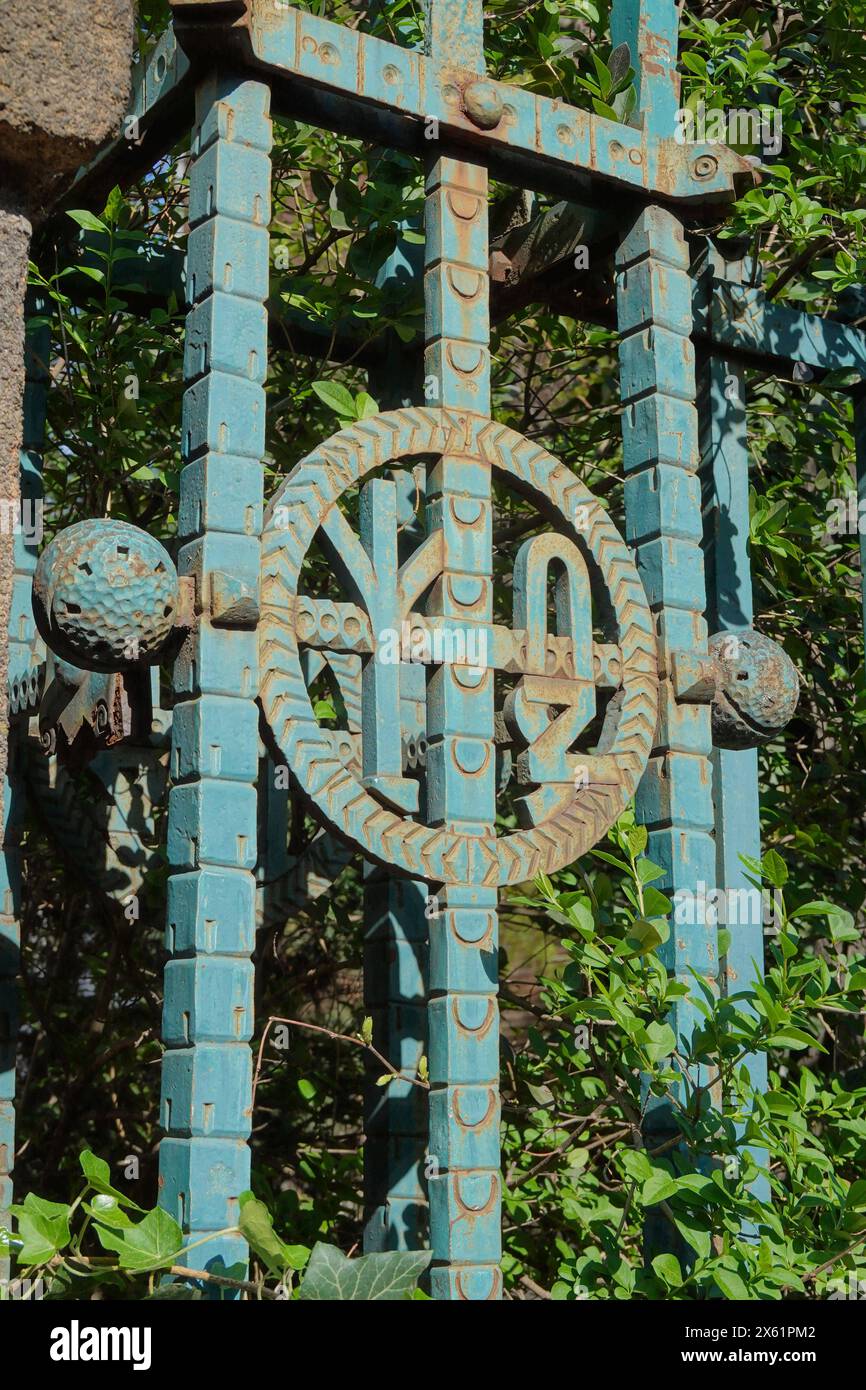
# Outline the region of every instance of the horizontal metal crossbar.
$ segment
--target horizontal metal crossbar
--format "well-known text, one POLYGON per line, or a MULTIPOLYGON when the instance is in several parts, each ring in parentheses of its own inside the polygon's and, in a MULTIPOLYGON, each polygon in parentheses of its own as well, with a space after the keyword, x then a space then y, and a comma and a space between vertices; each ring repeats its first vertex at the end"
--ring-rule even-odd
POLYGON ((401 147, 423 149, 432 124, 437 127, 437 139, 485 156, 497 175, 532 188, 567 188, 571 198, 584 196, 596 179, 615 184, 623 191, 688 203, 710 203, 735 197, 735 179, 755 180, 753 166, 722 145, 684 144, 623 124, 513 86, 482 78, 473 70, 440 66, 423 55, 272 0, 171 0, 178 38, 188 53, 225 54, 227 44, 246 67, 271 79, 273 113, 295 115, 301 120, 401 147), (501 113, 491 128, 481 128, 470 90, 483 85, 484 125, 501 113))
POLYGON ((765 360, 769 359, 787 363, 801 363, 822 371, 855 371, 866 378, 866 333, 856 327, 827 318, 773 303, 759 290, 714 277, 709 286, 709 310, 704 289, 702 306, 696 309, 696 325, 721 349, 729 348, 765 360))

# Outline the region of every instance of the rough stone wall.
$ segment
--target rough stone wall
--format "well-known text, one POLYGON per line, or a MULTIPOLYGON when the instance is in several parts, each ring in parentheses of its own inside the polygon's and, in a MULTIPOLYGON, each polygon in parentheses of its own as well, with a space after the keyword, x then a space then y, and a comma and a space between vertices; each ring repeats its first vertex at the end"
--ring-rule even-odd
POLYGON ((37 218, 80 165, 88 160, 103 141, 119 129, 129 96, 133 29, 133 0, 2 0, 0 7, 0 182, 15 179, 32 214, 37 218))
MULTIPOLYGON (((22 312, 31 226, 14 197, 9 197, 7 190, 0 190, 0 498, 17 498, 19 491, 19 453, 22 429, 22 398, 24 386, 24 321, 22 312)), ((12 587, 13 563, 13 536, 0 533, 0 622, 3 634, 0 643, 0 787, 0 812, 2 812, 3 776, 5 772, 8 732, 8 703, 6 698, 8 654, 6 637, 12 587)))
MULTIPOLYGON (((0 495, 4 500, 18 498, 23 386, 24 283, 31 228, 46 212, 80 165, 90 159, 100 145, 120 129, 130 92, 134 10, 133 0, 0 0, 0 495)), ((7 759, 8 714, 6 696, 7 634, 12 577, 12 537, 0 535, 0 704, 0 798, 7 759)))

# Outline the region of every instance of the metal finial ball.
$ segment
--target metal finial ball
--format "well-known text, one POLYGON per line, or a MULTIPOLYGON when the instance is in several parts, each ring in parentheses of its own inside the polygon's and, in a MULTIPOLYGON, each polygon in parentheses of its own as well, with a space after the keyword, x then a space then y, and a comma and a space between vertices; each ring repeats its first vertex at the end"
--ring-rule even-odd
POLYGON ((712 711, 713 740, 717 747, 736 749, 754 747, 767 741, 784 728, 794 714, 799 696, 799 677, 796 667, 782 648, 770 638, 750 628, 738 633, 718 633, 709 640, 709 652, 716 668, 718 683, 712 711))
POLYGON ((153 537, 126 522, 101 519, 77 523, 60 533, 41 553, 34 578, 33 593, 34 616, 41 636, 55 654, 77 666, 96 671, 115 671, 155 663, 174 627, 178 609, 179 583, 176 569, 166 549, 153 537))

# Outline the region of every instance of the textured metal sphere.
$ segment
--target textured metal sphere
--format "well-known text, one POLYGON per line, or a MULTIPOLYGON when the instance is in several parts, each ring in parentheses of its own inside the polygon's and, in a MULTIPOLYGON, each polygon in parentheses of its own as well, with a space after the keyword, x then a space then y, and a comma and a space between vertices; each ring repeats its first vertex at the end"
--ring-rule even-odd
POLYGON ((718 676, 717 693, 713 700, 712 720, 713 740, 717 747, 736 749, 754 747, 769 740, 787 724, 793 715, 799 698, 799 677, 793 662, 775 641, 751 629, 737 633, 720 633, 710 639, 709 648, 718 676))
POLYGON ((180 597, 177 571, 167 551, 156 539, 129 523, 105 519, 80 522, 61 532, 41 553, 34 578, 33 605, 37 626, 46 643, 57 656, 81 668, 100 671, 117 671, 156 662, 174 626, 180 597))
POLYGON ((504 108, 501 95, 493 84, 483 81, 476 81, 469 84, 463 92, 462 100, 463 110, 470 121, 480 129, 487 130, 495 128, 501 120, 504 108))

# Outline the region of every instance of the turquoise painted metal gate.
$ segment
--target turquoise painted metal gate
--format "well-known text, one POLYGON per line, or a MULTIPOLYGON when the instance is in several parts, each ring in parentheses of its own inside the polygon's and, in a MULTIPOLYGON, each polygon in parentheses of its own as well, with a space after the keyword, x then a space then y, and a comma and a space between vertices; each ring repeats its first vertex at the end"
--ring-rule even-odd
MULTIPOLYGON (((160 1201, 197 1243, 188 1258, 196 1269, 247 1258, 235 1227, 239 1194, 249 1186, 255 927, 326 888, 353 854, 366 860, 365 992, 378 1046, 403 1077, 371 1095, 366 1114, 366 1249, 431 1247, 434 1297, 489 1300, 501 1294, 497 965, 497 889, 567 866, 598 842, 633 796, 666 892, 696 894, 703 907, 661 948, 665 967, 691 988, 694 971, 723 992, 746 982, 764 953, 761 914, 740 926, 721 960, 709 893, 747 885, 741 856, 759 857, 757 745, 785 724, 796 703, 797 677, 782 651, 751 628, 744 372, 749 359, 866 368, 866 338, 855 329, 765 303, 746 263, 724 261, 699 228, 721 215, 753 168, 723 145, 678 142, 677 6, 670 0, 617 0, 611 41, 629 46, 638 101, 627 125, 486 78, 480 0, 429 0, 424 53, 392 45, 273 0, 172 0, 174 24, 150 56, 133 107, 140 143, 118 142, 79 180, 78 202, 145 168, 192 122, 181 485, 176 566, 162 545, 130 525, 96 519, 70 527, 37 556, 22 540, 17 553, 9 677, 15 742, 6 802, 3 987, 8 997, 2 1084, 6 1203, 13 1155, 14 997, 20 808, 25 783, 64 830, 64 761, 83 728, 101 752, 94 766, 111 787, 124 760, 168 793, 167 961, 164 990, 160 1201), (419 155, 425 168, 423 393, 392 377, 390 409, 335 434, 297 464, 271 499, 264 496, 272 116, 291 116, 419 155), (615 237, 625 490, 624 538, 599 502, 548 452, 490 417, 490 276, 489 175, 567 199, 566 213, 615 237), (546 526, 520 546, 509 623, 493 608, 493 483, 526 499, 546 526), (285 852, 285 801, 260 774, 263 738, 271 773, 287 769, 323 827, 308 854, 292 862, 285 852), (317 722, 309 687, 327 669, 349 714, 343 732, 317 722), (519 828, 496 834, 497 798, 510 775, 518 791, 519 828), (327 557, 334 590, 310 595, 303 582, 311 547, 327 557), (152 672, 173 653, 173 710, 158 710, 152 672), (423 525, 406 528, 407 498, 423 495, 423 525), (429 1088, 416 1085, 421 1055, 429 1057, 429 1088), (261 818, 267 823, 267 865, 259 857, 261 818), (357 493, 357 531, 343 504, 357 493), (511 681, 498 709, 497 672, 511 681), (41 747, 26 732, 38 712, 41 747)), ((117 796, 102 884, 117 897, 133 892, 147 852, 117 796)), ((26 399, 25 496, 39 495, 46 347, 33 339, 26 399)), ((669 1103, 647 1101, 647 1134, 676 1134, 669 1103)), ((687 995, 671 1021, 688 1038, 698 1017, 687 995)))

